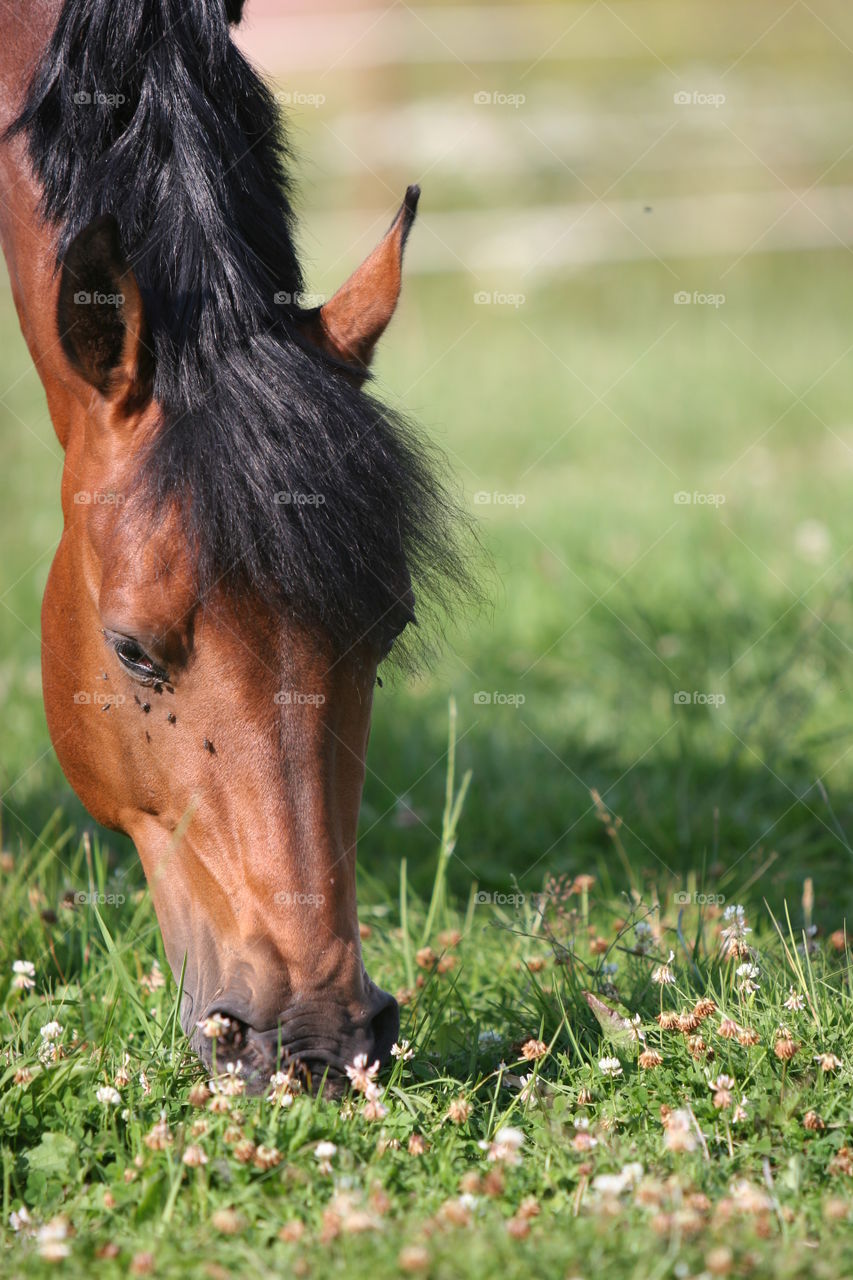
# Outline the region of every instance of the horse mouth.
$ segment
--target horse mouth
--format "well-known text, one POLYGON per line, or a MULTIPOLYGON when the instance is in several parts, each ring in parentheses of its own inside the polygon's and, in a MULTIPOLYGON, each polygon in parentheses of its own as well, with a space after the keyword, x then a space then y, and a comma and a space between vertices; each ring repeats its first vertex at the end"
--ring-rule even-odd
POLYGON ((361 1054, 370 1062, 387 1063, 399 1030, 399 1009, 394 998, 376 989, 372 1014, 356 1023, 345 1017, 332 1032, 328 1018, 312 1017, 309 1011, 282 1017, 274 1028, 257 1031, 248 1021, 222 1011, 213 1012, 196 1024, 190 1041, 218 1090, 255 1096, 305 1092, 338 1100, 347 1090, 349 1082, 347 1070, 361 1054))
POLYGON ((250 1034, 235 1057, 225 1060, 218 1054, 211 1073, 214 1084, 225 1093, 232 1089, 250 1096, 260 1096, 267 1094, 271 1097, 306 1093, 339 1099, 347 1089, 346 1064, 336 1055, 329 1053, 324 1057, 321 1050, 313 1050, 309 1057, 283 1047, 279 1050, 270 1047, 263 1037, 250 1034))

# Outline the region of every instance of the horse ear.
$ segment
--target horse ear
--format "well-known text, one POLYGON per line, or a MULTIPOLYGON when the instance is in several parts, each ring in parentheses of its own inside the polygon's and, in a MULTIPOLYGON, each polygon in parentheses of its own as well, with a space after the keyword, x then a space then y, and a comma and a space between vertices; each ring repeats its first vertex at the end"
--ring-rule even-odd
POLYGON ((150 400, 153 386, 153 350, 143 302, 135 276, 122 251, 118 226, 113 216, 105 215, 95 219, 75 237, 62 259, 57 311, 57 323, 62 347, 73 369, 107 400, 122 400, 138 407, 150 400))
POLYGON ((370 255, 328 302, 307 318, 308 334, 317 345, 345 362, 361 366, 366 371, 371 361, 377 343, 391 319, 400 294, 403 251, 415 217, 421 189, 414 184, 408 188, 403 203, 386 235, 370 255))

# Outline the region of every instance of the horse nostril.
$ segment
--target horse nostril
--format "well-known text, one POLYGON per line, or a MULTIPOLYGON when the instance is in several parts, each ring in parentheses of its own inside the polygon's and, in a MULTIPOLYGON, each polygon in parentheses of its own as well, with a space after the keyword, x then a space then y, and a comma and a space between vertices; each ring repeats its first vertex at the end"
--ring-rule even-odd
POLYGON ((380 1000, 366 1027, 374 1042, 373 1055, 383 1062, 389 1058, 392 1045, 397 1041, 400 1023, 399 1003, 389 994, 384 992, 376 992, 380 1000))

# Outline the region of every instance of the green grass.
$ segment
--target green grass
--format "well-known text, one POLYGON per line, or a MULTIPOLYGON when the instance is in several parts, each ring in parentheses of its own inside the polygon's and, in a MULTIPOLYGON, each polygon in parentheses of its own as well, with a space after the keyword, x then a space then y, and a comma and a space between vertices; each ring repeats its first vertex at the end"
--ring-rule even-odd
MULTIPOLYGON (((138 862, 127 842, 95 828, 69 790, 50 748, 40 697, 39 606, 59 523, 61 456, 7 293, 0 300, 0 888, 0 1130, 3 1274, 123 1275, 151 1264, 157 1276, 394 1275, 421 1259, 424 1275, 581 1277, 812 1276, 850 1274, 851 1175, 840 1149, 853 1145, 850 1093, 853 1040, 848 950, 832 941, 853 906, 853 516, 853 321, 849 249, 602 264, 561 275, 547 268, 412 276, 379 359, 378 384, 425 423, 481 532, 471 559, 489 602, 478 616, 449 618, 446 656, 417 680, 389 677, 377 695, 361 823, 359 900, 368 970, 387 989, 415 988, 402 1014, 415 1057, 381 1076, 386 1118, 302 1096, 288 1109, 234 1097, 229 1116, 187 1102, 201 1072, 176 1025, 174 979, 150 994, 139 980, 166 959, 138 862), (745 904, 760 975, 750 996, 721 952, 722 907, 745 904), (715 1059, 692 1058, 685 1036, 658 1028, 660 1006, 682 1010, 704 996, 719 1006, 701 1031, 715 1059), (633 1016, 664 1064, 643 1072, 627 1029, 601 1027, 584 991, 633 1016), (69 1257, 53 1264, 38 1252, 46 1242, 8 1225, 25 1206, 37 1228, 63 1217, 69 1257), (519 1045, 544 1039, 535 1105, 519 1096, 519 1045), (525 1134, 519 1162, 499 1171, 482 1146, 509 1124, 525 1134), (667 1148, 660 1106, 691 1112, 692 1151, 667 1148), (593 888, 539 914, 536 894, 581 874, 595 876, 593 888), (269 1169, 238 1161, 230 1128, 282 1155, 269 1169), (40 1061, 41 1026, 61 1023, 62 1057, 40 1061), (759 1034, 754 1046, 718 1035, 722 1012, 759 1034), (678 290, 726 294, 721 308, 674 305, 678 290), (475 305, 481 289, 526 295, 519 309, 475 305), (128 1080, 115 1107, 97 1100, 128 1054, 128 1080), (456 699, 455 760, 448 808, 448 697, 456 699), (715 1108, 708 1080, 733 1077, 732 1106, 715 1108), (417 965, 423 946, 455 959, 442 974, 417 965), (780 1024, 800 1047, 786 1068, 774 1051, 780 1024), (12 989, 12 963, 35 963, 33 990, 12 989), (650 977, 672 949, 675 985, 658 987, 650 977), (159 1151, 144 1142, 163 1112, 171 1141, 159 1151), (675 503, 680 492, 723 495, 720 505, 675 503), (330 1174, 319 1171, 318 1142, 337 1144, 330 1174), (519 504, 474 502, 481 492, 523 496, 519 504), (636 923, 652 926, 651 950, 638 955, 636 923), (471 1102, 464 1125, 446 1118, 451 1101, 471 1102), (525 1238, 518 1211, 532 1197, 538 1208, 525 1238), (191 1143, 208 1155, 200 1168, 181 1163, 191 1143), (604 1077, 598 1060, 616 1054, 623 1074, 604 1077), (595 1180, 628 1169, 620 1194, 595 1180), (814 1056, 831 1051, 843 1062, 824 1074, 814 1056), (783 1006, 792 985, 806 1001, 800 1012, 783 1006), (298 1242, 278 1234, 295 1220, 305 1225, 298 1242), (103 895, 69 908, 66 894, 103 895), (803 1127, 811 1109, 826 1127, 803 1127)), ((319 243, 308 234, 332 210, 353 240, 386 221, 396 194, 427 168, 413 255, 430 239, 433 212, 479 209, 485 239, 502 209, 590 200, 590 190, 651 207, 667 196, 843 184, 849 177, 849 14, 840 4, 796 5, 774 26, 769 8, 698 3, 638 6, 647 44, 662 50, 677 80, 602 5, 523 81, 530 111, 490 117, 491 152, 464 143, 473 88, 519 89, 519 66, 481 65, 477 81, 459 63, 298 78, 293 88, 327 93, 325 110, 299 115, 311 288, 332 290, 368 243, 319 243), (728 66, 725 112, 678 116, 664 139, 673 87, 712 88, 728 66), (439 159, 421 127, 440 107, 461 121, 439 159), (586 123, 538 141, 550 113, 586 123), (377 118, 401 130, 399 146, 374 133, 377 118), (377 113, 350 134, 353 110, 377 113), (359 162, 338 139, 358 139, 359 162)))
MULTIPOLYGON (((436 862, 433 907, 408 892, 404 904, 378 892, 368 896, 364 947, 373 974, 406 994, 403 1031, 414 1052, 381 1079, 385 1117, 368 1119, 358 1094, 340 1105, 298 1095, 290 1106, 226 1094, 225 1113, 188 1094, 203 1077, 177 1028, 175 983, 150 992, 139 979, 165 959, 153 914, 136 874, 112 872, 98 842, 65 848, 67 872, 90 898, 76 907, 59 903, 66 875, 50 856, 20 856, 10 868, 0 910, 5 975, 13 957, 35 959, 34 987, 21 991, 3 981, 4 1068, 0 1074, 0 1126, 4 1220, 16 1213, 18 1230, 7 1232, 6 1275, 40 1275, 61 1264, 75 1274, 240 1276, 422 1273, 467 1278, 499 1266, 508 1276, 614 1274, 629 1277, 711 1274, 835 1277, 850 1264, 850 1153, 851 971, 845 938, 815 939, 810 895, 777 920, 760 907, 749 913, 748 956, 725 957, 723 904, 662 879, 657 894, 606 895, 599 886, 539 878, 546 895, 472 893, 466 904, 446 900, 441 886, 459 793, 449 772, 447 822, 436 862), (660 1029, 658 1013, 690 1010, 700 997, 716 1006, 693 1033, 660 1029), (748 1045, 720 1034, 724 1017, 755 1033, 748 1045), (788 1027, 795 1051, 787 1063, 776 1055, 780 1026, 788 1027), (520 1150, 507 1160, 502 1136, 507 1127, 524 1136, 520 1150), (317 1144, 330 1142, 337 1148, 323 1170, 317 1144), (756 989, 746 990, 739 965, 752 964, 756 989), (455 1124, 448 1109, 463 1098, 469 1114, 455 1124), (642 1069, 639 1053, 657 1050, 661 1063, 642 1069), (672 951, 671 984, 654 978, 672 951), (824 1072, 816 1058, 834 1053, 838 1067, 824 1072), (529 1040, 542 1041, 532 1062, 521 1051, 529 1040), (97 1089, 118 1085, 113 1101, 98 1100, 97 1089), (205 1163, 187 1165, 183 1154, 201 1149, 205 1163), (802 1008, 784 1006, 794 990, 802 1008)), ((599 816, 617 862, 635 853, 626 829, 599 805, 599 816)))

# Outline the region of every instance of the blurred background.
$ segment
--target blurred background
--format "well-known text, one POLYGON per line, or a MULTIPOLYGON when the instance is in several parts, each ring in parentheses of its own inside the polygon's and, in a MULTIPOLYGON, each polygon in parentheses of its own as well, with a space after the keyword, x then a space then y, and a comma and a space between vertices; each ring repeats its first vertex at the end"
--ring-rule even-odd
MULTIPOLYGON (((310 289, 329 295, 381 236, 410 181, 422 184, 421 214, 409 244, 403 301, 378 357, 378 390, 415 415, 438 446, 483 540, 475 563, 490 602, 479 615, 450 619, 446 656, 419 679, 390 678, 377 697, 362 820, 361 864, 367 901, 395 893, 402 857, 416 886, 431 883, 443 801, 448 696, 458 703, 459 765, 473 774, 450 875, 454 889, 539 890, 549 873, 590 871, 612 888, 627 887, 625 867, 660 893, 678 882, 736 901, 756 886, 774 905, 813 875, 819 909, 853 899, 853 518, 853 13, 844 2, 660 0, 475 4, 249 0, 240 43, 273 80, 285 110, 296 159, 301 247, 310 289), (603 810, 622 819, 616 838, 603 810)), ((4 282, 0 294, 0 773, 6 846, 56 838, 90 823, 66 786, 49 745, 40 698, 39 605, 58 530, 61 457, 4 282)))

